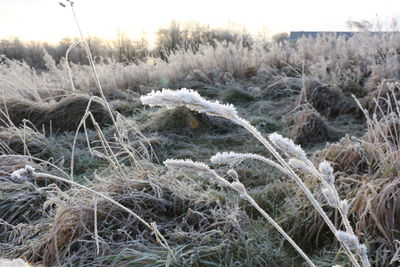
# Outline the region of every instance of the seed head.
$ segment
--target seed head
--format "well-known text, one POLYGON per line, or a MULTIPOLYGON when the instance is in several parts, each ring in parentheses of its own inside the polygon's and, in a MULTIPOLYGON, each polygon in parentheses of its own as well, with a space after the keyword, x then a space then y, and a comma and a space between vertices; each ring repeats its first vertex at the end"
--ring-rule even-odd
POLYGON ((215 171, 211 169, 205 164, 201 162, 195 162, 189 159, 183 160, 167 159, 164 163, 165 166, 170 169, 178 169, 188 174, 195 174, 211 180, 212 182, 216 183, 221 186, 230 186, 230 183, 223 178, 218 175, 215 171))
POLYGON ((300 146, 295 144, 291 139, 286 138, 281 135, 276 133, 273 133, 269 135, 269 137, 270 141, 278 148, 283 151, 287 153, 289 155, 293 157, 303 161, 308 160, 304 151, 300 146))
POLYGON ((229 167, 232 167, 241 163, 245 158, 246 157, 242 154, 233 152, 221 152, 223 153, 218 152, 218 153, 211 157, 210 159, 213 164, 227 164, 231 166, 229 167))
POLYGON ((237 181, 230 183, 230 187, 236 191, 239 195, 241 197, 244 199, 248 199, 248 197, 249 197, 247 192, 244 186, 241 182, 237 181))
POLYGON ((327 201, 329 206, 336 208, 338 207, 338 200, 336 196, 332 190, 333 189, 327 188, 323 188, 322 191, 322 193, 327 201))
POLYGON ((339 205, 343 212, 345 216, 348 216, 349 208, 350 208, 348 203, 347 200, 341 200, 339 203, 339 205))
POLYGON ((229 104, 228 105, 222 104, 217 101, 209 101, 200 96, 196 91, 184 88, 175 91, 168 89, 162 89, 162 91, 153 91, 145 96, 141 96, 141 100, 142 104, 153 106, 164 106, 171 109, 180 106, 184 106, 192 110, 196 111, 200 113, 205 113, 211 116, 218 116, 227 118, 232 119, 238 118, 237 112, 234 106, 229 104))
POLYGON ((319 168, 320 172, 327 176, 332 175, 333 173, 333 169, 328 161, 323 161, 319 164, 319 168))
POLYGON ((365 255, 367 255, 368 250, 365 244, 360 244, 362 245, 359 245, 358 249, 360 252, 360 254, 364 256, 365 255))
POLYGON ((334 171, 329 162, 325 161, 324 161, 319 164, 319 168, 320 172, 324 175, 326 180, 328 184, 333 184, 335 180, 335 178, 333 174, 334 171))
POLYGON ((35 170, 34 168, 29 165, 26 165, 25 168, 22 168, 14 171, 11 175, 11 180, 15 181, 16 182, 22 182, 26 181, 30 179, 35 170))
POLYGON ((336 238, 337 236, 338 240, 342 242, 348 246, 350 250, 355 251, 358 249, 359 249, 360 245, 358 238, 358 237, 353 234, 339 230, 336 233, 336 238))
POLYGON ((234 169, 229 169, 227 172, 227 173, 233 180, 238 181, 239 181, 238 174, 234 169))
POLYGON ((307 166, 305 162, 301 160, 299 160, 295 158, 290 158, 288 162, 290 166, 294 169, 299 170, 303 172, 308 172, 310 170, 309 166, 307 166))

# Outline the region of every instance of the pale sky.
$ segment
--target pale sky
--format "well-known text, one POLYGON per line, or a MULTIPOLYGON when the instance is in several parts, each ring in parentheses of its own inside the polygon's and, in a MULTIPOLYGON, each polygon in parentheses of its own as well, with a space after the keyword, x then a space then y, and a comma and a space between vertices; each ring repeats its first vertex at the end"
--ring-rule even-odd
MULTIPOLYGON (((131 37, 139 37, 142 31, 147 31, 149 38, 160 27, 166 27, 174 19, 181 22, 195 21, 217 27, 222 27, 232 23, 243 25, 252 33, 256 33, 260 28, 265 27, 272 33, 303 30, 308 31, 335 31, 348 30, 346 22, 349 18, 360 21, 365 20, 376 22, 378 17, 380 21, 386 22, 395 17, 400 23, 400 0, 355 0, 239 0, 108 0, 75 0, 75 9, 84 32, 85 36, 96 36, 109 39, 116 39, 118 28, 131 37)), ((0 0, 0 38, 18 36, 24 40, 37 40, 55 42, 66 36, 79 36, 70 10, 59 5, 60 0, 0 0)))

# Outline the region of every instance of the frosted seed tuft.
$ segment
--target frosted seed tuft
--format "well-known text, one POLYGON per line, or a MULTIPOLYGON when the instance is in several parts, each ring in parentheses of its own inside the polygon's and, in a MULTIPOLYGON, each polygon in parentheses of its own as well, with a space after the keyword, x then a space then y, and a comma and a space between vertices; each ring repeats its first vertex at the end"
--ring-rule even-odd
POLYGON ((218 153, 211 157, 211 159, 210 159, 213 164, 226 164, 232 167, 241 163, 245 158, 243 154, 239 154, 234 152, 221 152, 223 153, 218 153))
POLYGON ((296 170, 299 170, 303 172, 309 172, 310 170, 309 166, 306 165, 304 161, 296 159, 297 158, 290 158, 288 162, 291 167, 296 170))
POLYGON ((239 181, 238 174, 234 169, 229 169, 227 172, 228 175, 235 181, 239 181))
POLYGON ((337 238, 342 242, 348 246, 350 250, 355 251, 360 248, 360 244, 358 238, 353 234, 339 230, 336 233, 337 238))
POLYGON ((216 183, 221 186, 230 186, 230 183, 223 178, 218 175, 215 171, 211 169, 205 164, 201 162, 195 162, 189 159, 183 160, 167 159, 164 163, 165 166, 170 169, 176 169, 181 170, 188 174, 195 174, 211 180, 212 182, 216 183))
POLYGON ((283 151, 287 153, 287 154, 300 160, 306 161, 307 159, 306 155, 304 151, 300 146, 295 144, 291 139, 286 138, 281 135, 276 133, 273 133, 269 135, 269 137, 270 141, 278 148, 283 151))
POLYGON ((330 163, 326 161, 322 161, 319 165, 319 168, 320 172, 326 176, 334 175, 333 174, 333 169, 330 164, 330 163))
POLYGON ((162 89, 162 91, 154 91, 144 96, 140 97, 142 104, 153 106, 164 106, 168 108, 174 108, 180 106, 184 106, 192 110, 196 111, 200 113, 205 113, 211 116, 218 116, 233 119, 239 118, 237 112, 234 106, 230 104, 227 105, 219 103, 218 101, 209 101, 200 96, 196 91, 184 88, 183 88, 179 90, 162 89))
POLYGON ((339 203, 339 205, 343 212, 345 216, 348 216, 349 208, 350 208, 348 203, 347 200, 341 200, 339 203))
POLYGON ((338 202, 337 198, 332 190, 327 188, 323 188, 325 189, 322 189, 322 193, 327 201, 329 206, 336 208, 338 207, 338 202))
POLYGON ((245 199, 248 199, 248 195, 246 190, 244 186, 241 182, 237 181, 230 183, 230 187, 236 191, 239 195, 241 197, 245 199))
POLYGON ((16 182, 22 182, 26 181, 30 179, 32 175, 35 170, 32 166, 28 165, 26 165, 25 168, 22 168, 14 171, 11 175, 11 180, 15 181, 16 182))

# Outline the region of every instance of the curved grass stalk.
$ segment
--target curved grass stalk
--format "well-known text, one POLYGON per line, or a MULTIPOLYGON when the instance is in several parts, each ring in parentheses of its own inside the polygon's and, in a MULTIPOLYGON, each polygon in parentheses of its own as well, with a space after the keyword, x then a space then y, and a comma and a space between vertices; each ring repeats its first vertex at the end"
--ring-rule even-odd
MULTIPOLYGON (((311 192, 301 179, 292 169, 289 165, 276 150, 271 143, 266 140, 256 129, 245 120, 240 117, 233 121, 240 125, 246 129, 255 137, 266 147, 268 151, 272 153, 273 155, 284 168, 287 169, 289 175, 299 186, 305 194, 308 199, 309 199, 313 206, 321 216, 333 234, 337 237, 337 230, 333 223, 322 208, 319 202, 315 198, 311 192)), ((359 267, 360 266, 356 258, 347 244, 338 239, 341 244, 344 248, 347 255, 351 261, 354 266, 359 267)), ((301 160, 304 160, 303 155, 299 155, 301 160)))
POLYGON ((173 169, 178 169, 183 170, 188 173, 194 173, 204 177, 209 178, 213 182, 217 184, 221 187, 227 187, 234 190, 238 193, 240 197, 247 201, 263 215, 263 216, 293 247, 304 259, 311 267, 317 267, 311 260, 295 242, 280 226, 272 217, 260 207, 257 203, 247 192, 244 186, 240 181, 236 181, 231 183, 226 180, 220 176, 213 170, 209 168, 206 164, 199 162, 194 162, 190 160, 179 160, 167 159, 164 163, 168 168, 173 169))
POLYGON ((217 153, 216 155, 212 156, 210 160, 214 164, 227 164, 231 166, 239 164, 242 161, 246 159, 253 159, 261 161, 269 165, 278 169, 282 172, 288 175, 290 175, 289 174, 285 168, 284 168, 279 164, 271 160, 260 155, 250 153, 246 153, 225 152, 221 153, 217 153))
MULTIPOLYGON (((190 109, 201 113, 205 113, 211 116, 216 116, 225 118, 241 126, 251 133, 254 137, 262 143, 265 147, 276 159, 281 166, 287 170, 287 174, 297 183, 311 203, 323 219, 329 228, 341 244, 350 260, 355 267, 360 267, 359 263, 349 246, 338 237, 338 231, 319 203, 308 188, 297 174, 293 170, 291 167, 283 158, 269 141, 262 136, 260 132, 246 120, 239 116, 234 106, 221 104, 217 101, 214 102, 208 101, 201 97, 197 92, 183 88, 183 89, 175 91, 168 89, 164 89, 161 91, 153 91, 149 94, 141 97, 142 103, 152 106, 165 106, 168 108, 174 108, 180 106, 185 106, 190 109)), ((304 161, 308 160, 304 151, 298 146, 294 145, 292 141, 289 145, 284 142, 274 145, 281 145, 285 147, 285 152, 289 152, 292 156, 300 160, 304 161)), ((278 139, 275 141, 282 141, 278 139)))

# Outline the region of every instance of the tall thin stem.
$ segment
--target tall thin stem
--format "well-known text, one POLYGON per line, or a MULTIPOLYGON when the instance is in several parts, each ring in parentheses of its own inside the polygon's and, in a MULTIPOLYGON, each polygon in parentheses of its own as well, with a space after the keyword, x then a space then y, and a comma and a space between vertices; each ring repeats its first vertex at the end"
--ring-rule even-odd
MULTIPOLYGON (((303 182, 300 178, 292 169, 288 164, 275 149, 270 142, 269 142, 257 131, 247 121, 240 118, 234 119, 228 118, 243 127, 247 130, 266 147, 268 151, 270 151, 273 155, 283 167, 285 167, 288 171, 289 176, 298 184, 312 204, 317 211, 321 216, 335 236, 336 236, 337 229, 329 218, 324 211, 319 203, 315 198, 308 188, 303 182)), ((361 267, 354 255, 346 244, 339 240, 342 245, 345 249, 348 256, 354 266, 361 267)))
POLYGON ((292 240, 290 236, 288 236, 286 232, 280 227, 281 226, 274 221, 256 202, 253 198, 246 194, 243 198, 245 199, 263 215, 271 225, 273 225, 279 232, 296 250, 306 261, 310 266, 316 266, 311 260, 296 243, 292 240))
POLYGON ((97 73, 92 54, 89 46, 85 40, 83 33, 80 26, 79 21, 75 12, 72 1, 69 1, 72 12, 79 32, 82 40, 82 42, 86 44, 85 47, 87 52, 89 63, 92 69, 95 78, 95 82, 99 90, 100 95, 103 100, 110 115, 117 132, 119 138, 121 135, 117 125, 114 115, 110 107, 104 94, 104 92, 99 79, 98 73, 97 73))

